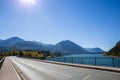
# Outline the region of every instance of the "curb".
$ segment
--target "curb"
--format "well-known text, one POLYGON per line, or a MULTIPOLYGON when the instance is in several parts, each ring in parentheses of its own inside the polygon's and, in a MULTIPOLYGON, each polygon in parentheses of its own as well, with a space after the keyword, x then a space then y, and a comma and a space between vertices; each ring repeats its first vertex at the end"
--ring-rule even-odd
POLYGON ((50 63, 55 64, 69 66, 77 67, 84 68, 93 69, 107 71, 120 73, 120 68, 114 68, 110 67, 96 66, 86 65, 76 64, 68 63, 58 62, 45 60, 44 61, 40 60, 42 62, 50 63))

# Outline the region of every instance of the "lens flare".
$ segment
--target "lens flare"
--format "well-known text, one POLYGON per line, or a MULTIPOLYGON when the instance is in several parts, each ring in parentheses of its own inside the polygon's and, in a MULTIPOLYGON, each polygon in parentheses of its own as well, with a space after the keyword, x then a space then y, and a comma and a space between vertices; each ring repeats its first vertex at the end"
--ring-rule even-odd
POLYGON ((39 9, 41 9, 43 5, 43 0, 14 0, 14 1, 16 5, 17 7, 18 5, 17 10, 22 11, 20 10, 24 11, 26 10, 27 11, 31 11, 39 9), (19 9, 18 10, 18 8, 19 8, 19 9))
POLYGON ((36 0, 21 0, 21 4, 22 3, 29 6, 36 5, 37 1, 36 3, 36 0))

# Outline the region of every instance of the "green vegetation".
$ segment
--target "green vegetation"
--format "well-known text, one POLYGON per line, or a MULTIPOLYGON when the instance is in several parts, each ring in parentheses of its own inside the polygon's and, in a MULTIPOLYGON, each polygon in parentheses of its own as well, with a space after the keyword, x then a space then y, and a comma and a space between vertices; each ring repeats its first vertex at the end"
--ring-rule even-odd
POLYGON ((104 54, 105 56, 109 56, 120 57, 120 53, 116 52, 105 52, 104 54))
POLYGON ((0 60, 4 57, 0 56, 0 60))
POLYGON ((14 56, 27 57, 32 57, 42 59, 46 59, 47 57, 52 58, 62 56, 62 54, 56 52, 44 51, 40 51, 26 50, 11 50, 13 51, 5 52, 1 52, 0 54, 0 58, 1 58, 5 56, 14 56))
POLYGON ((120 57, 120 40, 112 49, 105 53, 105 55, 110 56, 120 57))

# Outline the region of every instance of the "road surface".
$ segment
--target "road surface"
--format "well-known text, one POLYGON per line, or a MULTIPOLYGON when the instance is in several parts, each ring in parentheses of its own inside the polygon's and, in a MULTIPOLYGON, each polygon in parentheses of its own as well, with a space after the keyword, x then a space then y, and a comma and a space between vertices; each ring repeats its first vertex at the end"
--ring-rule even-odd
POLYGON ((53 64, 42 62, 38 61, 40 60, 29 59, 23 58, 13 57, 9 57, 10 60, 17 66, 24 76, 26 80, 120 80, 120 73, 118 73, 106 71, 97 70, 84 68, 75 67, 62 65, 53 64))
POLYGON ((5 58, 4 62, 0 70, 0 80, 21 80, 19 76, 11 63, 11 61, 7 58, 5 58))

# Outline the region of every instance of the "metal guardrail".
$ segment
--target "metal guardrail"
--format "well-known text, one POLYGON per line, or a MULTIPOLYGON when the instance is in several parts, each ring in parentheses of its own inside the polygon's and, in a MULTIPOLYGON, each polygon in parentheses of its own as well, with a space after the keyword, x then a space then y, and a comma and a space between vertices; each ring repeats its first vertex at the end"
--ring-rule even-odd
POLYGON ((59 57, 57 58, 47 58, 47 60, 55 61, 60 62, 72 63, 79 64, 85 64, 90 65, 101 66, 105 66, 116 67, 120 68, 120 58, 114 57, 59 57))
POLYGON ((0 61, 0 69, 4 61, 5 57, 3 57, 0 61))

